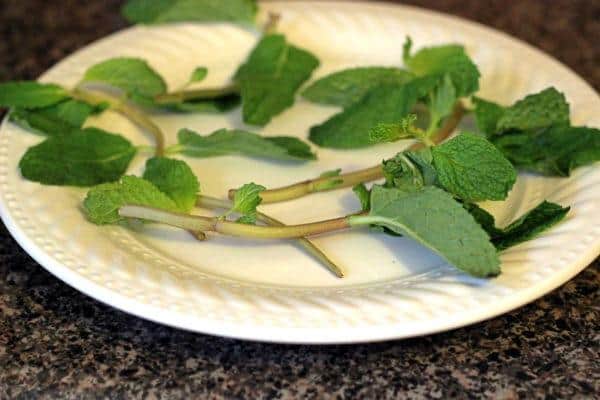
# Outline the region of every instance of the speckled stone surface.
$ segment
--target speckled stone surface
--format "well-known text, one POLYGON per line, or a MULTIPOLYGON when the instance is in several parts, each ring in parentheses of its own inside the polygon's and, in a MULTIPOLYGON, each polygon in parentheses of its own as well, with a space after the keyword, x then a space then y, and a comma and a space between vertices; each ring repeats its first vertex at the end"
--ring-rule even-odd
MULTIPOLYGON (((184 332, 141 320, 101 304, 60 282, 37 264, 18 246, 0 223, 0 398, 252 398, 553 398, 576 399, 600 398, 600 264, 598 260, 566 285, 530 305, 491 321, 430 337, 368 345, 311 347, 251 343, 184 332)), ((3 0, 0 15, 0 80, 34 78, 58 60, 91 41, 126 25, 118 14, 119 0, 75 1, 3 0)), ((600 88, 600 44, 600 2, 592 0, 527 1, 415 0, 414 4, 456 14, 499 28, 546 50, 581 74, 595 87, 600 88)))

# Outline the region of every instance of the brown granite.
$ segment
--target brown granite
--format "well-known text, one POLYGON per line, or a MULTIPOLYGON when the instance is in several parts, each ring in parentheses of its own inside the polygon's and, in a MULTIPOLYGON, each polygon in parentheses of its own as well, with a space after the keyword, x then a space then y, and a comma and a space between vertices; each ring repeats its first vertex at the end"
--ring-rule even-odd
MULTIPOLYGON (((237 341, 184 332, 141 320, 100 304, 57 280, 32 260, 0 225, 0 398, 225 398, 553 398, 584 399, 600 397, 600 264, 598 260, 569 283, 532 304, 485 323, 424 338, 367 345, 318 347, 273 345, 237 341)), ((3 0, 0 15, 0 80, 33 78, 72 51, 127 24, 118 16, 119 0, 76 1, 3 0)), ((581 74, 595 87, 600 88, 600 45, 600 2, 591 0, 520 1, 440 0, 417 0, 405 2, 463 16, 503 30, 544 49, 581 74)))

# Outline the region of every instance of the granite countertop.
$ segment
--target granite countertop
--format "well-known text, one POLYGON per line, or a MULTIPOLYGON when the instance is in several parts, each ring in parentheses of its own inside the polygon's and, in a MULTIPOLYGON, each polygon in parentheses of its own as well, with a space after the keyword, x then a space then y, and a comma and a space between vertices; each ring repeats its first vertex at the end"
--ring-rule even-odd
MULTIPOLYGON (((0 225, 0 398, 119 398, 140 397, 173 399, 194 397, 261 398, 381 398, 385 397, 416 398, 600 398, 600 263, 599 259, 567 284, 530 305, 484 323, 428 337, 374 344, 318 347, 252 343, 185 332, 138 319, 97 302, 58 280, 33 261, 0 225)), ((0 15, 0 80, 34 78, 63 57, 95 39, 126 26, 118 13, 120 0, 84 1, 5 0, 0 15)), ((600 2, 589 0, 524 1, 490 0, 415 0, 406 2, 466 17, 497 28, 544 49, 585 77, 597 90, 600 86, 600 45, 600 2)))

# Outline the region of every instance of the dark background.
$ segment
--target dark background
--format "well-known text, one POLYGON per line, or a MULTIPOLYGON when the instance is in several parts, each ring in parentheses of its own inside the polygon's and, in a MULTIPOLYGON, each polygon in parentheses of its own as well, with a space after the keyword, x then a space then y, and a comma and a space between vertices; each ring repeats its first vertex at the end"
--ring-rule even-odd
MULTIPOLYGON (((97 302, 62 283, 34 262, 15 242, 0 223, 0 398, 14 397, 79 398, 143 396, 165 398, 185 398, 206 396, 243 398, 276 397, 345 397, 528 398, 536 397, 573 398, 600 398, 600 264, 598 260, 566 285, 526 307, 484 323, 429 337, 368 345, 314 347, 260 344, 212 337, 180 331, 135 318, 97 302)), ((119 15, 120 0, 92 1, 0 0, 0 81, 12 79, 33 79, 65 56, 92 41, 127 25, 119 15)), ((543 49, 569 66, 596 88, 600 88, 600 0, 512 0, 417 0, 403 2, 462 16, 505 31, 543 49)))

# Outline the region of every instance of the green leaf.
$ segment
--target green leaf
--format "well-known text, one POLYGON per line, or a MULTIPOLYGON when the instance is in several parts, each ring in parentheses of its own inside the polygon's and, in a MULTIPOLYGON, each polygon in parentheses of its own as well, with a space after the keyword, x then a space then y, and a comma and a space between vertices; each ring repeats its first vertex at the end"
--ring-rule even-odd
POLYGON ((188 100, 182 102, 153 104, 150 106, 176 112, 189 113, 220 113, 228 111, 238 106, 241 99, 239 95, 228 95, 210 99, 188 100))
POLYGON ((287 43, 284 35, 270 34, 263 37, 253 50, 246 61, 237 71, 234 79, 239 84, 243 105, 243 118, 245 123, 263 126, 268 123, 273 116, 277 115, 294 103, 295 93, 304 82, 309 79, 313 71, 319 64, 318 59, 307 51, 294 46, 287 43))
POLYGON ((307 144, 294 137, 262 137, 254 133, 238 130, 221 129, 207 136, 202 136, 190 130, 183 129, 178 132, 178 141, 182 148, 181 152, 186 155, 201 158, 236 154, 240 155, 277 160, 312 160, 317 158, 307 144))
POLYGON ((189 82, 199 82, 205 79, 208 73, 208 69, 205 67, 197 67, 192 73, 190 77, 189 82))
POLYGON ((392 67, 357 67, 338 71, 324 77, 316 81, 304 90, 302 94, 304 98, 312 102, 316 103, 341 106, 345 108, 357 103, 367 92, 377 86, 392 84, 402 84, 411 80, 414 76, 406 70, 392 67))
POLYGON ((500 229, 495 226, 495 221, 493 216, 483 209, 476 205, 467 203, 464 206, 491 237, 493 243, 498 250, 503 250, 523 242, 533 239, 543 232, 556 224, 564 218, 570 209, 569 207, 563 208, 562 206, 546 201, 544 201, 532 209, 503 229, 500 229))
POLYGON ((370 201, 371 191, 367 189, 365 185, 362 183, 359 184, 354 186, 352 189, 355 194, 359 200, 359 201, 361 205, 361 209, 364 213, 364 211, 369 211, 370 209, 370 201))
POLYGON ((573 169, 600 161, 600 130, 586 127, 573 127, 560 125, 537 130, 511 133, 493 138, 493 142, 502 152, 517 168, 552 176, 568 176, 573 169))
POLYGON ((471 95, 479 89, 479 80, 480 74, 476 66, 466 53, 463 47, 458 45, 445 45, 420 49, 415 55, 410 55, 410 46, 405 46, 405 63, 409 70, 418 76, 435 75, 442 77, 447 74, 456 90, 456 96, 460 98, 471 95))
POLYGON ((267 190, 264 186, 253 183, 244 184, 244 185, 235 191, 232 208, 230 209, 228 213, 235 212, 242 214, 242 217, 237 221, 243 223, 252 224, 256 222, 256 208, 261 203, 260 192, 267 190))
POLYGON ((93 83, 102 83, 120 89, 134 98, 139 97, 151 98, 166 92, 166 85, 162 77, 149 66, 147 62, 141 59, 135 58, 118 57, 107 60, 94 65, 85 72, 82 82, 93 83))
POLYGON ((327 178, 336 177, 340 175, 342 170, 340 169, 342 168, 338 168, 333 170, 323 172, 319 177, 322 178, 327 178))
POLYGON ((395 123, 382 123, 378 124, 370 130, 370 141, 373 143, 377 143, 394 142, 403 139, 413 138, 421 136, 414 124, 418 117, 414 114, 408 114, 408 115, 400 119, 400 121, 395 123))
POLYGON ((256 0, 229 0, 225 1, 221 0, 129 0, 122 9, 122 13, 129 22, 134 23, 153 24, 188 21, 201 22, 231 22, 252 23, 257 9, 256 0))
POLYGON ((395 187, 407 191, 418 190, 425 186, 433 185, 437 183, 437 173, 432 164, 432 156, 429 148, 417 151, 406 151, 399 153, 394 157, 383 161, 382 165, 384 177, 386 178, 385 187, 395 187))
POLYGON ((341 173, 341 168, 323 172, 318 178, 333 178, 335 179, 329 179, 323 182, 313 182, 312 192, 325 191, 330 190, 340 185, 344 182, 342 178, 336 179, 334 178, 339 177, 341 173))
POLYGON ((466 201, 497 200, 502 200, 506 198, 516 179, 516 171, 512 165, 494 145, 481 136, 468 133, 463 133, 440 145, 432 147, 433 164, 437 172, 437 178, 441 186, 454 195, 466 201))
POLYGON ((544 201, 521 217, 502 230, 502 233, 493 237, 492 241, 498 250, 502 250, 532 239, 556 224, 564 218, 570 209, 569 207, 564 208, 556 204, 544 201))
POLYGON ((472 100, 475 107, 474 114, 478 129, 488 137, 494 134, 497 130, 498 121, 505 112, 505 108, 495 103, 474 96, 472 100))
POLYGON ((369 216, 356 216, 349 219, 351 225, 360 225, 373 224, 381 226, 411 238, 440 255, 447 261, 459 269, 475 276, 482 277, 500 274, 500 266, 497 254, 486 233, 466 210, 447 193, 438 188, 430 186, 416 191, 404 191, 394 188, 385 188, 375 185, 372 190, 371 199, 371 210, 369 216))
POLYGON ((440 122, 446 117, 451 114, 458 97, 457 96, 456 90, 452 82, 449 74, 445 74, 436 88, 430 94, 428 103, 430 114, 430 129, 429 133, 433 133, 438 127, 440 122))
POLYGON ((101 107, 96 107, 80 101, 70 99, 48 107, 31 110, 23 108, 14 108, 10 114, 10 119, 17 124, 34 132, 46 135, 68 134, 74 129, 81 128, 84 123, 89 116, 104 109, 101 107))
POLYGON ((147 161, 144 173, 143 178, 155 185, 160 191, 164 193, 174 201, 179 211, 184 212, 188 212, 195 206, 198 193, 200 189, 199 183, 197 178, 189 166, 183 161, 169 158, 159 157, 153 157, 147 161))
POLYGON ((310 140, 320 146, 324 147, 345 149, 366 147, 372 145, 377 138, 377 132, 372 137, 371 132, 378 129, 387 124, 395 124, 408 114, 418 99, 436 83, 429 78, 415 80, 403 85, 391 84, 373 88, 358 102, 338 113, 320 125, 313 126, 310 130, 310 140))
POLYGON ((46 84, 33 81, 14 81, 0 84, 0 107, 21 107, 31 109, 50 106, 68 98, 69 96, 68 92, 60 86, 53 84, 46 84))
POLYGON ((174 201, 162 192, 153 184, 141 178, 134 176, 123 176, 118 182, 101 184, 90 189, 83 203, 83 209, 88 219, 95 224, 113 224, 125 220, 118 213, 119 208, 125 205, 139 205, 155 207, 171 211, 178 211, 178 208, 174 201))
POLYGON ((129 141, 119 135, 110 133, 94 128, 88 128, 81 130, 75 130, 67 135, 59 135, 51 136, 41 143, 28 149, 19 162, 19 167, 24 178, 44 184, 55 185, 90 186, 119 179, 126 170, 136 151, 129 141))
POLYGON ((566 100, 564 94, 560 93, 555 88, 551 87, 536 94, 529 95, 504 110, 502 116, 498 119, 496 129, 500 132, 504 132, 510 130, 526 130, 542 128, 552 125, 569 124, 569 105, 566 100))
POLYGON ((473 216, 476 221, 488 234, 492 238, 496 237, 502 234, 502 231, 495 226, 495 220, 493 216, 484 209, 479 207, 476 203, 463 203, 463 207, 473 216))

